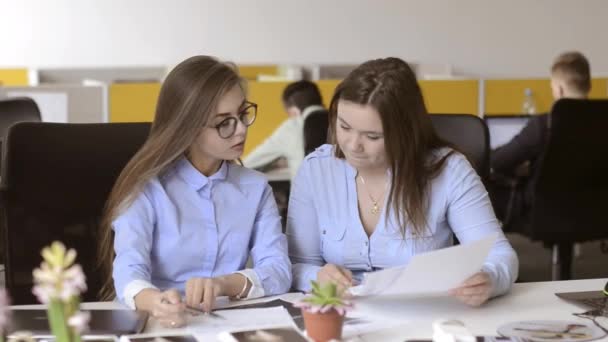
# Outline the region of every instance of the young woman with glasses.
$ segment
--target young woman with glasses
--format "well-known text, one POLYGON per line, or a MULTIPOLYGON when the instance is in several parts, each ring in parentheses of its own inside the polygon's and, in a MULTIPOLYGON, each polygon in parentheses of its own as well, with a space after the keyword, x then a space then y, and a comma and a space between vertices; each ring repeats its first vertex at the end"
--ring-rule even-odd
POLYGON ((108 273, 108 281, 104 289, 104 298, 115 297, 132 308, 148 311, 166 326, 176 327, 184 324, 184 314, 189 307, 211 311, 215 297, 252 298, 283 293, 291 286, 291 272, 285 237, 282 233, 280 219, 271 190, 264 176, 234 163, 242 154, 248 128, 256 119, 257 105, 246 100, 243 82, 232 66, 207 56, 195 56, 184 61, 171 71, 162 86, 151 131, 147 141, 120 174, 107 202, 100 253, 104 268, 108 273), (244 268, 250 254, 253 261, 252 269, 244 268))

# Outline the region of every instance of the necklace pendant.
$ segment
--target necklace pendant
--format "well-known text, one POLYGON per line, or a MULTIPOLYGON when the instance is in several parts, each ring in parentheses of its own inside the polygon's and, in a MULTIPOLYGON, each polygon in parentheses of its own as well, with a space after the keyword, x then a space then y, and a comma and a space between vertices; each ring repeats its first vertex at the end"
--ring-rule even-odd
POLYGON ((376 214, 378 214, 379 210, 378 205, 376 204, 374 204, 371 210, 371 213, 375 215, 376 214))

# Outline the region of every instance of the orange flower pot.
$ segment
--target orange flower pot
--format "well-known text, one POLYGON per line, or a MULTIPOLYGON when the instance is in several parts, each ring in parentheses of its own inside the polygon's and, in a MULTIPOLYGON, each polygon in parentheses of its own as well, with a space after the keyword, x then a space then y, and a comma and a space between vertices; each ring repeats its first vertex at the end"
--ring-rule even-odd
POLYGON ((332 310, 325 313, 312 313, 304 309, 302 309, 303 316, 307 335, 316 342, 326 342, 332 340, 340 340, 342 335, 342 331, 344 316, 339 314, 336 310, 332 310))

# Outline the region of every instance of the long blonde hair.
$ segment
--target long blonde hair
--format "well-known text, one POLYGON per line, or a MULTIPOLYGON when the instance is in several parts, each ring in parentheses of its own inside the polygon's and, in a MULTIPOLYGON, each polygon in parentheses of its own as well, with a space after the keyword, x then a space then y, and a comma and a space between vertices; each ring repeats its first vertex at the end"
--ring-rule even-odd
POLYGON ((149 136, 144 144, 124 168, 118 178, 108 198, 101 224, 101 239, 99 251, 99 262, 104 276, 105 282, 100 294, 101 299, 111 299, 115 294, 112 276, 112 267, 114 256, 114 237, 112 223, 124 209, 128 208, 143 189, 146 183, 166 170, 189 149, 208 122, 212 113, 216 109, 219 99, 232 88, 237 85, 243 86, 242 81, 234 67, 209 56, 194 56, 180 63, 169 73, 162 85, 157 104, 154 119, 149 136))

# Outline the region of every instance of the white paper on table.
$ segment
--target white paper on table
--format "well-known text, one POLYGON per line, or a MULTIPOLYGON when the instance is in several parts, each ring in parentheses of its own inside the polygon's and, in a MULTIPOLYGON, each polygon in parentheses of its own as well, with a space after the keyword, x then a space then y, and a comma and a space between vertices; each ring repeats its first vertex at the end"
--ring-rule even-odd
POLYGON ((414 297, 437 296, 445 295, 449 290, 457 287, 471 276, 480 271, 497 237, 497 233, 477 241, 465 244, 442 249, 414 256, 408 264, 404 266, 386 269, 365 274, 361 285, 351 288, 350 292, 356 296, 397 296, 414 297))
POLYGON ((145 337, 176 334, 177 331, 181 334, 191 334, 197 336, 214 336, 221 332, 281 327, 295 327, 293 321, 287 311, 282 307, 271 307, 273 308, 245 309, 217 310, 213 312, 226 319, 219 319, 212 316, 202 314, 195 316, 188 316, 187 326, 181 329, 167 328, 162 327, 159 323, 152 319, 148 323, 145 334, 133 335, 130 337, 145 337))
POLYGON ((45 92, 11 91, 7 91, 6 96, 9 97, 28 97, 34 100, 40 110, 42 121, 47 122, 68 123, 68 97, 66 92, 45 92))

